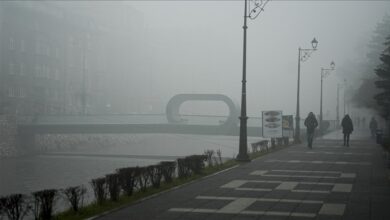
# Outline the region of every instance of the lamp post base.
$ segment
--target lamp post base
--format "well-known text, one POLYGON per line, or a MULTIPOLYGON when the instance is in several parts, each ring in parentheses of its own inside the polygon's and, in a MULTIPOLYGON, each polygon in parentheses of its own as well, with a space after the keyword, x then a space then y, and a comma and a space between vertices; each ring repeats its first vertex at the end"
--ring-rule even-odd
POLYGON ((241 162, 249 162, 251 161, 248 155, 249 154, 242 155, 244 154, 238 154, 236 158, 236 161, 241 162))
POLYGON ((299 139, 295 139, 294 142, 294 144, 301 144, 303 142, 299 139))
POLYGON ((298 134, 297 132, 294 136, 294 142, 293 140, 294 144, 301 144, 302 142, 300 134, 300 131, 298 134))

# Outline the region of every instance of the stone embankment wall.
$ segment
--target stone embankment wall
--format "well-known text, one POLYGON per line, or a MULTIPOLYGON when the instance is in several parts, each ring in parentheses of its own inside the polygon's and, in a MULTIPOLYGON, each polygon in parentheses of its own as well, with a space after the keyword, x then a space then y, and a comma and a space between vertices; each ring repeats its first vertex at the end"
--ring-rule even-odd
POLYGON ((35 140, 35 152, 47 152, 74 151, 83 150, 83 151, 91 149, 96 150, 106 148, 114 148, 117 146, 127 146, 138 145, 143 144, 144 139, 138 135, 126 134, 42 134, 40 135, 36 135, 35 140))
POLYGON ((17 133, 17 118, 14 116, 4 115, 0 115, 0 157, 8 157, 20 155, 21 153, 17 146, 17 141, 16 137, 17 133))
POLYGON ((128 146, 134 144, 140 144, 143 139, 134 135, 126 134, 46 134, 36 135, 35 138, 34 149, 24 149, 20 147, 17 132, 17 123, 31 123, 34 118, 9 115, 0 115, 0 158, 9 157, 20 156, 31 153, 35 153, 55 151, 63 151, 93 148, 91 149, 121 146, 128 146))

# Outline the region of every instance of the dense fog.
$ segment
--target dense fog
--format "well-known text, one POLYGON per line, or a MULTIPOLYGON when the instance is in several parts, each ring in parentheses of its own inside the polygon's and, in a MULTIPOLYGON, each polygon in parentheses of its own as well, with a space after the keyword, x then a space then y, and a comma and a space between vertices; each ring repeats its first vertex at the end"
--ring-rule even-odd
MULTIPOLYGON (((73 65, 69 60, 59 72, 60 80, 72 81, 64 87, 62 95, 68 100, 63 112, 70 114, 80 113, 84 101, 87 113, 164 113, 166 104, 173 95, 183 93, 217 93, 226 95, 240 103, 243 54, 243 1, 31 1, 22 1, 12 2, 2 1, 1 5, 4 14, 8 8, 20 8, 27 7, 36 8, 41 13, 56 16, 69 22, 66 40, 57 42, 57 47, 64 48, 73 38, 81 38, 81 51, 67 54, 74 59, 73 65), (84 82, 87 88, 68 98, 66 93, 83 90, 84 82), (65 65, 80 67, 75 72, 65 65), (67 75, 66 80, 60 74, 67 75)), ((301 63, 301 116, 311 111, 319 114, 321 68, 328 68, 331 61, 336 62, 336 68, 324 80, 324 93, 323 110, 325 119, 334 119, 336 115, 337 83, 344 84, 345 78, 347 91, 359 87, 363 79, 372 73, 361 73, 355 70, 366 60, 370 42, 373 37, 377 23, 383 20, 390 8, 390 3, 386 1, 270 1, 257 19, 248 21, 247 50, 247 80, 248 116, 259 116, 262 110, 281 110, 286 114, 295 114, 297 86, 298 47, 311 49, 311 41, 314 37, 319 41, 317 51, 313 52, 308 60, 301 63)), ((187 114, 203 114, 226 115, 228 110, 223 103, 195 102, 183 105, 181 112, 187 114)), ((55 35, 59 29, 64 34, 61 24, 38 23, 36 25, 55 35)), ((345 97, 352 112, 354 104, 349 101, 353 95, 353 90, 345 97)), ((342 105, 344 89, 340 89, 340 104, 342 105)))
MULTIPOLYGON (((306 116, 309 111, 319 113, 321 67, 328 68, 332 59, 336 64, 336 70, 324 79, 324 117, 330 119, 336 117, 337 82, 342 84, 346 78, 348 87, 358 87, 364 77, 359 73, 350 72, 352 66, 367 59, 366 54, 377 23, 381 21, 390 8, 390 3, 382 1, 271 1, 256 20, 250 20, 248 24, 247 86, 248 114, 252 116, 259 116, 262 110, 278 109, 287 114, 295 114, 296 103, 298 47, 311 48, 311 40, 315 37, 319 41, 317 49, 307 61, 301 63, 301 115, 306 116)), ((145 3, 133 2, 129 3, 142 13, 148 39, 147 44, 148 64, 152 70, 146 72, 150 77, 148 83, 153 90, 143 90, 152 97, 158 96, 167 99, 175 93, 219 93, 226 94, 239 102, 240 96, 242 69, 242 49, 243 1, 189 1, 179 2, 162 1, 145 3)), ((343 90, 340 90, 340 104, 343 99, 343 90)), ((347 94, 347 100, 353 95, 347 94)))
MULTIPOLYGON (((200 174, 205 166, 213 173, 265 155, 263 159, 254 159, 252 165, 239 167, 237 174, 228 173, 224 178, 263 178, 269 172, 283 172, 271 178, 284 177, 273 189, 255 189, 253 195, 261 197, 258 193, 276 190, 305 191, 301 200, 286 198, 292 195, 275 193, 275 202, 299 203, 299 207, 309 198, 308 193, 320 193, 331 201, 306 201, 309 206, 317 204, 319 209, 311 214, 312 207, 304 208, 305 213, 261 211, 259 215, 275 215, 306 218, 326 213, 342 215, 346 206, 339 195, 331 198, 330 193, 357 193, 349 197, 346 212, 353 212, 364 206, 368 219, 379 210, 376 205, 387 204, 387 194, 388 176, 380 166, 388 165, 381 148, 374 145, 374 140, 389 150, 390 86, 389 76, 390 14, 390 1, 351 1, 223 0, 89 1, 85 0, 5 1, 0 2, 0 220, 6 215, 6 201, 22 197, 21 193, 35 199, 35 211, 43 210, 45 202, 38 206, 40 193, 70 193, 73 185, 86 197, 85 203, 100 202, 97 191, 105 195, 110 188, 110 200, 115 201, 121 192, 138 193, 152 186, 158 188, 161 180, 168 184, 174 177, 178 180, 200 174), (256 10, 260 14, 244 16, 244 1, 249 3, 248 13, 256 10), (246 67, 246 93, 242 93, 244 71, 246 67), (246 94, 246 113, 239 108, 246 94), (310 182, 291 182, 292 178, 310 179, 310 182), (297 113, 297 94, 299 90, 300 112, 297 113), (321 185, 327 178, 336 180, 321 185), (363 189, 373 189, 367 195, 363 189), (349 136, 352 131, 351 144, 349 148, 349 136), (247 19, 247 36, 244 28, 247 19), (358 206, 348 206, 356 201, 358 206)), ((243 214, 244 207, 258 201, 246 197, 250 193, 243 192, 220 210, 197 209, 208 213, 243 214)), ((201 189, 198 194, 226 192, 225 200, 242 185, 248 182, 213 183, 201 189)), ((66 209, 64 195, 55 212, 66 209)), ((20 203, 30 209, 30 199, 20 203)), ((154 208, 139 209, 145 214, 154 208)), ((264 185, 277 183, 266 179, 264 185)), ((212 179, 201 178, 203 183, 212 179)))

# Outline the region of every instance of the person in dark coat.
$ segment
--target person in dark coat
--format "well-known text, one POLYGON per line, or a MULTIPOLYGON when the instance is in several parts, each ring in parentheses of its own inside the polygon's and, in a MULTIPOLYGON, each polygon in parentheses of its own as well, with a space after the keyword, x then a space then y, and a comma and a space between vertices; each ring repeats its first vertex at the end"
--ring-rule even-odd
POLYGON ((316 119, 314 114, 312 113, 314 112, 310 112, 305 120, 304 124, 307 128, 307 137, 308 147, 311 148, 312 148, 312 144, 314 137, 314 133, 315 129, 318 125, 317 119, 316 119))
POLYGON ((371 133, 372 138, 374 138, 378 127, 378 124, 375 118, 376 117, 372 117, 370 122, 369 125, 369 126, 371 133))
POLYGON ((342 120, 342 121, 341 125, 343 129, 344 139, 344 146, 349 146, 349 139, 351 132, 352 134, 353 128, 353 124, 351 119, 347 113, 342 120))

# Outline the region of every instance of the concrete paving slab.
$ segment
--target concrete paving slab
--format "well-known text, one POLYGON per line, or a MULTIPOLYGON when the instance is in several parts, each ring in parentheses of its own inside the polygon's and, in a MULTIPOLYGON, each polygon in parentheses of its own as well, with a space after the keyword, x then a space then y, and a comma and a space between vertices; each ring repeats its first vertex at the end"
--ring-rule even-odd
POLYGON ((174 219, 187 220, 192 219, 215 220, 222 219, 226 220, 265 219, 294 219, 298 220, 311 219, 335 219, 367 219, 367 215, 370 219, 390 219, 390 211, 386 205, 390 202, 389 182, 381 148, 368 140, 352 140, 349 148, 339 146, 339 141, 325 140, 314 140, 321 150, 316 148, 308 149, 303 145, 297 145, 270 154, 224 173, 200 180, 187 185, 101 217, 96 219, 103 220, 113 219, 152 220, 159 220, 174 219), (288 151, 297 151, 293 153, 288 151))
POLYGON ((320 215, 338 215, 340 216, 344 214, 345 206, 347 205, 343 204, 323 204, 319 212, 320 215))

